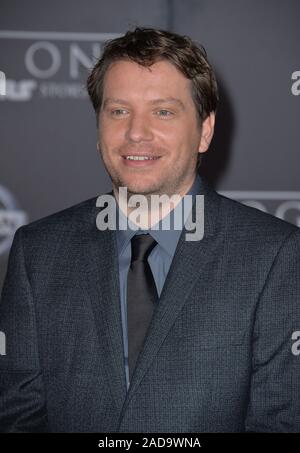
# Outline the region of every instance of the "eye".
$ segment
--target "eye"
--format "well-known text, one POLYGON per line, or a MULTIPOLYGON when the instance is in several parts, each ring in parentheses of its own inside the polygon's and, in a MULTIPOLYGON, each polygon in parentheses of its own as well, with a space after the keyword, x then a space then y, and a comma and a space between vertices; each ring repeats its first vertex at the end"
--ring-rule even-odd
POLYGON ((161 117, 169 117, 174 115, 173 112, 170 111, 165 109, 162 109, 157 111, 157 115, 161 117))
POLYGON ((123 116, 127 114, 127 110, 123 109, 113 109, 115 110, 111 110, 111 115, 117 117, 123 116))

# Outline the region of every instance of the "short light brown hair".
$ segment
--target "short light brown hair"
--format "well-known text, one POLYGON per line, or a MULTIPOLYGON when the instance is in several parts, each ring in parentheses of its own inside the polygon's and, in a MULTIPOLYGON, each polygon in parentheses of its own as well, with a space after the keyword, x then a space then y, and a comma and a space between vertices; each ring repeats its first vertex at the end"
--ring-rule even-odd
POLYGON ((207 55, 205 49, 200 45, 196 45, 189 37, 180 35, 166 31, 149 28, 136 28, 132 31, 128 31, 124 36, 107 41, 102 55, 95 65, 90 74, 87 81, 87 90, 95 111, 97 118, 102 104, 104 75, 112 62, 124 59, 128 59, 141 65, 147 67, 160 60, 167 60, 179 69, 186 77, 192 81, 192 95, 201 123, 212 112, 216 111, 218 100, 218 91, 216 79, 212 68, 207 59, 207 55))

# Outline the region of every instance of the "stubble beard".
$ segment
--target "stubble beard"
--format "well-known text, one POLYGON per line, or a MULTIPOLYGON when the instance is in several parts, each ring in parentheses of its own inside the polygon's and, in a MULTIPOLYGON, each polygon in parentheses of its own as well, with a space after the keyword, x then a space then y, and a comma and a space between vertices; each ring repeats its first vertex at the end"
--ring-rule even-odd
MULTIPOLYGON (((150 202, 151 195, 167 195, 170 197, 173 195, 180 193, 182 185, 185 181, 186 176, 186 172, 180 171, 180 168, 173 168, 172 172, 168 175, 166 179, 155 182, 149 183, 149 186, 145 188, 142 187, 144 183, 132 183, 128 184, 119 172, 113 168, 114 167, 104 160, 102 152, 100 152, 100 155, 106 170, 111 179, 114 190, 118 192, 120 187, 125 187, 127 190, 127 196, 128 198, 133 195, 144 195, 150 202)), ((197 159, 195 159, 195 172, 196 174, 197 163, 197 159)), ((142 177, 142 173, 140 176, 142 177)))

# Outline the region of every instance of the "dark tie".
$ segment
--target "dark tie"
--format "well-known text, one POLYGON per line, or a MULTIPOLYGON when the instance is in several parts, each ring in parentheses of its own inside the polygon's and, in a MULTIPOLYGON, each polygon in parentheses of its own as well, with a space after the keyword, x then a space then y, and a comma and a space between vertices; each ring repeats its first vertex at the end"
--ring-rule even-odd
POLYGON ((157 290, 150 266, 147 260, 150 253, 157 243, 150 234, 137 234, 131 240, 131 244, 132 254, 130 267, 128 272, 127 285, 127 311, 128 333, 128 359, 130 379, 131 379, 138 356, 142 348, 144 339, 152 317, 154 306, 158 299, 157 290))

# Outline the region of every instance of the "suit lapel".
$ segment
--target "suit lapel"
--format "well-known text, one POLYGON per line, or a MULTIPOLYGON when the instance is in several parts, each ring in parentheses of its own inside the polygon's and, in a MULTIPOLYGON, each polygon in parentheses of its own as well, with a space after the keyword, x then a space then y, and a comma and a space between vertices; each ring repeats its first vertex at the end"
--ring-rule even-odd
POLYGON ((89 230, 84 236, 84 257, 83 261, 85 268, 85 274, 88 280, 87 282, 91 300, 101 353, 100 361, 106 373, 107 379, 118 411, 120 411, 124 402, 127 391, 125 377, 123 353, 122 323, 121 318, 119 280, 119 274, 117 256, 117 250, 115 232, 109 230, 103 231, 99 231, 96 226, 96 217, 99 211, 95 204, 92 209, 93 213, 89 230))

